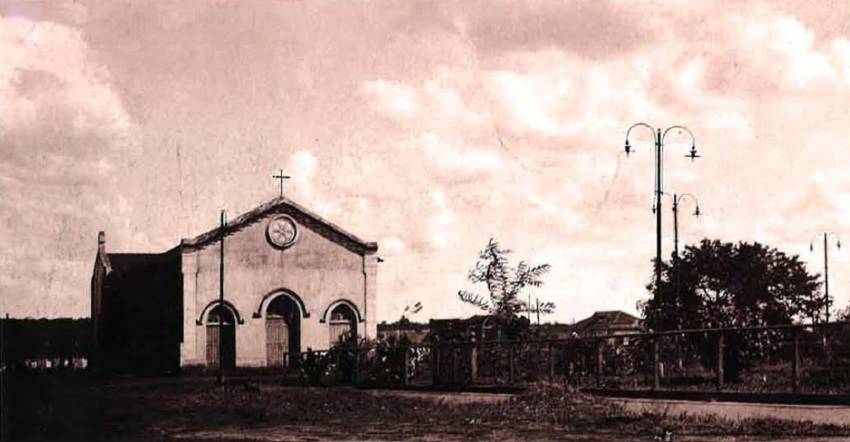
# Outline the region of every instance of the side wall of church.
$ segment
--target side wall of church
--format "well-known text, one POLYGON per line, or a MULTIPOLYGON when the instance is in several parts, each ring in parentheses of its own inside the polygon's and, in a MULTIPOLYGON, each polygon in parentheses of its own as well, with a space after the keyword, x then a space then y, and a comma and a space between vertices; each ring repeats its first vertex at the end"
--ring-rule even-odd
MULTIPOLYGON (((330 347, 330 331, 328 323, 322 319, 329 307, 342 300, 356 307, 357 312, 364 321, 357 322, 358 336, 376 337, 376 293, 377 257, 373 254, 362 255, 343 246, 319 233, 322 229, 309 226, 310 220, 291 213, 298 226, 298 238, 295 244, 285 249, 272 246, 266 236, 267 224, 278 214, 270 214, 225 237, 224 302, 235 310, 239 319, 236 329, 236 360, 238 366, 266 366, 266 307, 277 294, 285 291, 300 299, 304 306, 301 322, 301 350, 322 350, 330 347)), ((183 250, 184 336, 181 348, 181 366, 206 365, 206 315, 219 300, 220 242, 215 241, 197 250, 183 250)))

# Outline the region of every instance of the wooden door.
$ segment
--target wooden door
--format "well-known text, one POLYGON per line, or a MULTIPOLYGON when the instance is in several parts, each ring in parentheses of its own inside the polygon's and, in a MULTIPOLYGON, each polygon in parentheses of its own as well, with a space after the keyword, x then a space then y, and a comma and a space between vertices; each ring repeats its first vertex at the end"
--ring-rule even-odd
POLYGON ((289 332, 289 328, 287 323, 284 318, 276 317, 267 317, 266 322, 267 346, 267 366, 286 366, 286 354, 288 350, 289 332))
POLYGON ((236 366, 236 329, 234 323, 225 323, 221 328, 222 350, 223 350, 222 361, 225 369, 234 369, 236 366))
POLYGON ((217 367, 219 362, 220 338, 220 327, 216 324, 207 324, 206 334, 207 336, 206 343, 207 365, 211 367, 217 367))
POLYGON ((217 367, 219 363, 220 350, 223 350, 224 357, 222 361, 224 368, 230 369, 235 368, 236 360, 235 326, 226 322, 223 326, 218 324, 207 324, 207 337, 206 341, 207 345, 207 365, 213 367, 217 367))

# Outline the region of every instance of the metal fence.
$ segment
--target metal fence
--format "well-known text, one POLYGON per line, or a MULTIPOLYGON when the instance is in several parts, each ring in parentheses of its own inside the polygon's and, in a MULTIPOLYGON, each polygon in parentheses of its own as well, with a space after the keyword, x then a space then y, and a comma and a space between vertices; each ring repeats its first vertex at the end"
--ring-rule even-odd
POLYGON ((380 386, 517 386, 542 380, 568 383, 582 387, 634 390, 720 391, 759 393, 807 393, 850 395, 850 322, 839 323, 667 331, 663 332, 576 337, 557 339, 478 341, 473 340, 423 344, 351 346, 301 355, 301 372, 316 382, 343 382, 380 386))

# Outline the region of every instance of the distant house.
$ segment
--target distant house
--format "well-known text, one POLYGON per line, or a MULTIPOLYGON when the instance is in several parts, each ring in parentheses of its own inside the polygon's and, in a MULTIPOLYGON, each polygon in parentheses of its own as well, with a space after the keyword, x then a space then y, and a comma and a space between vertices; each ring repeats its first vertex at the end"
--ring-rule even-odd
POLYGON ((521 334, 521 330, 527 330, 530 322, 524 317, 520 317, 515 321, 508 324, 493 315, 475 315, 468 318, 460 319, 433 319, 429 321, 429 327, 432 334, 440 337, 441 340, 452 339, 458 339, 467 340, 474 335, 477 340, 490 340, 515 339, 521 334))
POLYGON ((468 318, 436 319, 429 320, 429 329, 433 336, 438 336, 442 340, 455 339, 466 340, 473 336, 479 339, 483 336, 484 329, 492 320, 490 316, 484 315, 475 315, 468 318))
POLYGON ((414 344, 423 342, 430 331, 429 324, 425 323, 412 322, 404 316, 401 320, 391 323, 383 322, 379 323, 377 327, 378 337, 390 341, 394 341, 398 342, 405 335, 409 341, 414 344))
POLYGON ((543 324, 539 326, 541 336, 552 339, 566 339, 572 337, 587 337, 611 335, 625 335, 644 332, 642 319, 621 311, 598 311, 589 317, 572 324, 543 324))
POLYGON ((543 324, 535 326, 539 331, 540 335, 544 338, 549 339, 566 339, 573 336, 573 325, 569 324, 555 323, 551 323, 547 324, 543 324))
POLYGON ((577 322, 571 327, 573 332, 580 336, 622 335, 639 333, 643 331, 643 320, 637 317, 624 312, 618 311, 598 311, 589 317, 577 322))

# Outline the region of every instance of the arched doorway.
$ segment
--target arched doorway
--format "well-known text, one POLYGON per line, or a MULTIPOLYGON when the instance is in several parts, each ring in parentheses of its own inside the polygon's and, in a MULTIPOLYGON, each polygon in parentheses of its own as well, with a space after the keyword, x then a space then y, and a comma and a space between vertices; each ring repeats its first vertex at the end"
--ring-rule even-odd
POLYGON ((236 362, 236 351, 235 326, 236 322, 233 314, 229 309, 222 305, 217 305, 208 314, 206 331, 207 339, 207 362, 208 366, 218 366, 219 362, 220 352, 222 353, 221 361, 224 368, 230 369, 235 368, 236 362))
POLYGON ((269 304, 266 313, 267 359, 267 366, 292 366, 299 359, 301 350, 300 345, 301 313, 297 304, 288 295, 281 295, 274 298, 269 304))
POLYGON ((357 327, 356 314, 349 305, 342 303, 334 308, 330 313, 329 326, 330 347, 331 347, 342 340, 349 339, 357 336, 357 327))

